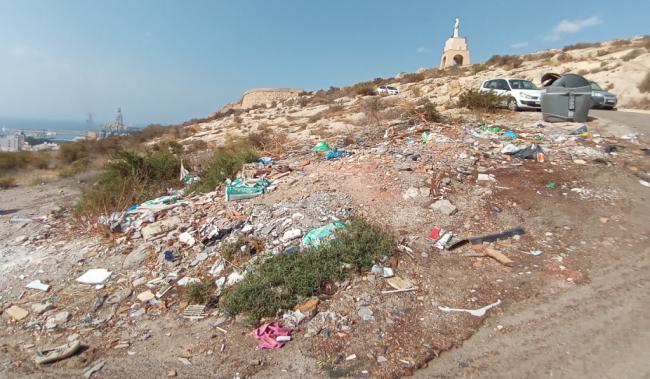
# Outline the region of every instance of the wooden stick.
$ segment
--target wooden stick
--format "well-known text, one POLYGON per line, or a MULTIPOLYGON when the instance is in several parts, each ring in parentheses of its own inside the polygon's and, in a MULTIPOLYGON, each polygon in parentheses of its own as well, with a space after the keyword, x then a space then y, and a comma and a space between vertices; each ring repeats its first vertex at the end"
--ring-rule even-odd
POLYGON ((514 266, 514 262, 502 253, 494 249, 487 247, 483 250, 483 254, 492 258, 496 260, 500 263, 506 266, 510 267, 514 266))
POLYGON ((393 290, 388 290, 382 291, 382 294, 388 294, 406 292, 414 291, 418 288, 416 287, 410 287, 412 288, 393 290))

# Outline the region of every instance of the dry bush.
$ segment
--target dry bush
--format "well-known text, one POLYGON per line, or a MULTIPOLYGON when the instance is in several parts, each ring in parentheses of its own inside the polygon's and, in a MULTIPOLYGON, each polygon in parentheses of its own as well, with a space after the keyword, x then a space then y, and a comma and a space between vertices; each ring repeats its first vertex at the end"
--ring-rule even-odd
POLYGON ((475 64, 471 66, 473 76, 479 73, 480 72, 487 70, 488 68, 487 64, 483 63, 481 64, 475 64))
POLYGON ((526 60, 544 60, 549 59, 555 56, 555 52, 549 51, 545 51, 541 52, 532 54, 526 56, 526 60))
POLYGON ((421 73, 426 79, 438 78, 442 77, 446 75, 446 71, 435 68, 430 68, 432 69, 427 69, 421 72, 421 73))
POLYGON ((425 79, 425 77, 423 73, 409 73, 402 75, 399 79, 399 83, 403 84, 419 82, 425 79))
POLYGON ((485 63, 486 64, 491 66, 504 67, 517 68, 521 66, 523 62, 522 58, 518 56, 508 55, 494 55, 488 59, 485 63))
POLYGON ((650 72, 648 72, 642 81, 639 83, 638 88, 641 93, 650 93, 650 72))
POLYGON ((590 48, 603 46, 601 42, 596 42, 594 43, 578 43, 570 45, 564 46, 562 49, 563 52, 573 50, 583 49, 590 48))
POLYGON ((609 51, 608 51, 604 49, 600 49, 596 51, 596 56, 599 57, 609 54, 609 51))
POLYGON ((584 76, 589 73, 589 70, 585 69, 581 69, 576 73, 579 75, 584 76))
POLYGON ((638 46, 647 50, 650 50, 650 35, 646 35, 642 37, 638 43, 638 46))
POLYGON ((632 50, 620 58, 625 62, 626 62, 636 58, 644 53, 645 53, 645 51, 641 49, 634 49, 632 50))
POLYGON ((593 68, 590 70, 589 71, 590 74, 593 74, 603 71, 603 67, 601 66, 602 67, 597 67, 593 68))
POLYGON ((414 95, 414 96, 419 97, 423 96, 422 95, 422 91, 420 87, 416 86, 415 86, 411 89, 414 95))
POLYGON ((641 109, 645 109, 646 110, 650 109, 650 98, 646 97, 637 100, 631 101, 628 105, 629 108, 641 109))
POLYGON ((13 177, 3 177, 5 178, 0 178, 0 189, 7 189, 12 187, 16 185, 15 180, 13 177))
POLYGON ((556 56, 556 60, 560 62, 566 62, 573 61, 574 59, 574 57, 568 53, 562 52, 556 56))
POLYGON ((612 42, 611 41, 611 46, 616 47, 621 47, 629 45, 632 42, 629 40, 616 40, 612 42))
POLYGON ((399 107, 390 107, 380 112, 380 116, 379 116, 381 120, 388 121, 398 119, 402 116, 403 112, 401 108, 399 107))
POLYGON ((364 99, 361 105, 361 109, 366 117, 367 123, 373 125, 378 125, 380 120, 380 112, 383 106, 382 105, 380 99, 376 97, 364 99))
POLYGON ((415 102, 406 102, 402 104, 403 111, 403 115, 410 124, 434 122, 440 122, 444 119, 432 102, 428 99, 421 99, 415 102))

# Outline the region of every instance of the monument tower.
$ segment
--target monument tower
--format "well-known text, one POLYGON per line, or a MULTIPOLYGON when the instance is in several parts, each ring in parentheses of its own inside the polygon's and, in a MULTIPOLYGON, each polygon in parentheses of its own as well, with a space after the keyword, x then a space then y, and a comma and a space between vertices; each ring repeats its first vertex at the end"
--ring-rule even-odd
POLYGON ((453 36, 447 39, 445 43, 444 50, 441 58, 440 69, 443 69, 454 66, 464 66, 470 64, 470 57, 466 38, 459 35, 460 24, 460 20, 456 17, 454 27, 453 36))

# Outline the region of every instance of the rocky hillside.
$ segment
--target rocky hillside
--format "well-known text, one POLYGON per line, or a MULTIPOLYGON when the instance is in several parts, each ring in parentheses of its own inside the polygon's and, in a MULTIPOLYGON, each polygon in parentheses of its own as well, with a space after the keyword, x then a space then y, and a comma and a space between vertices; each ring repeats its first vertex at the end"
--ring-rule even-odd
POLYGON ((553 72, 562 74, 571 72, 583 75, 618 95, 620 108, 648 109, 650 105, 650 93, 641 93, 639 86, 650 70, 650 37, 637 37, 631 39, 576 45, 519 56, 494 56, 485 62, 458 69, 441 70, 435 69, 421 69, 414 73, 401 73, 392 78, 375 80, 356 84, 345 88, 301 94, 282 101, 277 101, 251 106, 252 102, 246 102, 247 109, 242 106, 242 101, 228 105, 207 119, 192 125, 199 131, 185 142, 200 139, 213 144, 220 144, 251 133, 274 133, 295 142, 348 133, 371 124, 389 125, 403 114, 410 104, 427 99, 445 114, 452 117, 461 112, 456 105, 459 94, 468 89, 476 89, 483 80, 496 77, 516 77, 528 79, 539 85, 543 74, 553 72), (380 98, 375 105, 364 102, 380 83, 398 87, 400 95, 380 98))

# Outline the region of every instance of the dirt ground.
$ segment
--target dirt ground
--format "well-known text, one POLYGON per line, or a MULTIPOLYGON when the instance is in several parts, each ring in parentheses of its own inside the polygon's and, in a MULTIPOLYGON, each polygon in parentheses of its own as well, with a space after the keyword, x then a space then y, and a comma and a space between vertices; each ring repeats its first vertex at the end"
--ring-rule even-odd
MULTIPOLYGON (((608 137, 619 146, 618 155, 575 164, 562 148, 548 153, 548 163, 505 159, 492 153, 495 147, 486 141, 473 142, 458 129, 438 131, 449 138, 446 142, 405 146, 401 141, 387 143, 369 133, 352 157, 333 162, 312 159, 292 184, 250 202, 265 205, 301 200, 316 192, 346 194, 355 213, 390 229, 413 253, 399 253, 392 264, 399 276, 414 281, 417 291, 394 294, 381 294, 390 288, 383 279, 367 274, 353 279, 331 296, 322 296, 319 311, 332 311, 344 319, 315 337, 306 338, 304 325, 295 330, 295 339, 279 350, 257 350, 248 326, 231 319, 221 326, 226 333, 214 327, 214 317, 199 321, 182 320, 176 307, 148 310, 144 319, 121 318, 107 326, 91 327, 75 320, 52 332, 32 329, 7 321, 0 348, 0 374, 12 377, 78 377, 91 363, 101 360, 106 365, 92 377, 163 377, 173 370, 178 377, 331 377, 344 376, 397 377, 413 374, 417 377, 649 377, 650 367, 644 354, 650 348, 648 305, 649 189, 639 184, 639 175, 650 171, 648 157, 638 148, 648 146, 644 135, 636 143, 618 138, 628 131, 619 127, 611 138, 605 124, 596 119, 587 124, 592 132, 608 137), (527 234, 491 245, 514 261, 514 267, 506 267, 466 246, 453 252, 436 250, 424 238, 434 225, 452 231, 459 237, 494 233, 522 225, 527 234), (75 357, 44 368, 31 363, 35 346, 59 344, 74 333, 82 336, 89 349, 75 357), (440 307, 477 309, 498 300, 502 302, 483 317, 440 311, 440 307), (429 205, 442 195, 459 209, 448 216, 431 210, 429 205), (477 182, 475 170, 494 175, 495 182, 477 182), (372 309, 373 319, 364 321, 358 314, 360 307, 372 309), (410 189, 429 189, 427 196, 405 196, 410 189), (191 365, 182 364, 178 358, 189 358, 191 365), (465 168, 475 171, 469 175, 459 173, 465 168), (131 341, 122 349, 118 341, 131 341), (382 145, 387 152, 375 152, 382 145)), ((45 188, 23 187, 0 192, 3 245, 0 249, 4 275, 0 280, 3 308, 11 304, 27 304, 44 296, 24 292, 19 284, 47 274, 51 283, 68 280, 57 289, 56 307, 83 314, 92 300, 93 291, 79 289, 68 281, 87 267, 118 267, 123 257, 109 254, 110 246, 91 235, 63 240, 55 235, 46 236, 37 249, 14 243, 21 234, 42 235, 50 228, 35 221, 21 228, 9 222, 12 217, 50 214, 52 204, 69 205, 78 193, 76 181, 63 181, 45 188)), ((514 125, 529 125, 540 119, 537 113, 518 113, 499 121, 514 125)), ((545 135, 572 130, 576 125, 547 126, 545 135)), ((588 140, 579 146, 603 149, 588 140)), ((65 220, 52 229, 65 231, 65 220)))

